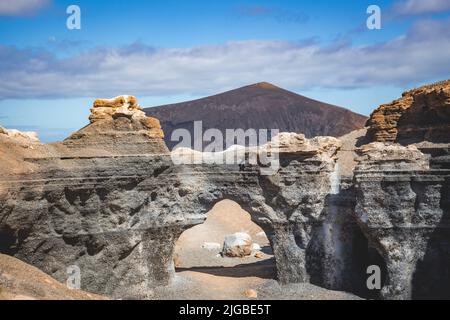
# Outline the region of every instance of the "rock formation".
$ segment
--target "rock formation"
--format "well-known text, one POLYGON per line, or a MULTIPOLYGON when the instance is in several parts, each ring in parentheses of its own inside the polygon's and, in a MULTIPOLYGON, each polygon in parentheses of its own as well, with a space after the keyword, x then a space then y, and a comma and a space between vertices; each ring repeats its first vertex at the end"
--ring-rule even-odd
POLYGON ((65 285, 53 279, 38 269, 27 264, 11 256, 0 254, 0 300, 102 300, 106 298, 75 289, 70 289, 65 285))
POLYGON ((253 243, 252 239, 249 234, 242 232, 231 234, 232 235, 227 235, 224 240, 222 252, 222 255, 232 257, 241 257, 248 256, 252 253, 253 247, 253 243))
POLYGON ((372 114, 366 136, 360 131, 342 138, 322 137, 307 139, 301 134, 283 133, 261 148, 232 148, 220 154, 200 153, 190 150, 168 152, 158 120, 146 117, 133 97, 125 96, 109 100, 97 100, 91 112, 91 124, 59 143, 44 145, 34 141, 25 142, 0 133, 0 252, 12 255, 37 267, 62 282, 66 280, 68 266, 76 265, 80 268, 82 289, 118 298, 147 298, 152 287, 169 284, 174 275, 173 252, 175 242, 183 231, 203 222, 213 205, 224 198, 236 201, 266 233, 273 248, 279 283, 309 282, 329 289, 350 291, 367 296, 367 266, 377 263, 383 270, 382 298, 450 297, 449 271, 450 149, 443 133, 448 133, 448 81, 406 93, 402 105, 409 101, 412 106, 392 109, 401 114, 395 121, 386 105, 372 114), (404 132, 420 142, 413 145, 401 138, 404 132), (238 156, 233 163, 216 161, 231 154, 238 156), (420 127, 410 126, 403 119, 413 119, 416 124, 426 118, 420 127), (263 162, 269 154, 273 162, 263 162), (250 161, 255 155, 258 161, 250 161))
POLYGON ((374 111, 367 123, 369 128, 368 133, 371 140, 381 142, 396 142, 404 144, 416 143, 426 141, 437 143, 450 143, 450 80, 444 81, 405 92, 400 99, 396 100, 391 103, 383 105, 374 111))
POLYGON ((450 281, 448 276, 450 269, 450 256, 448 252, 450 240, 450 183, 450 80, 406 92, 401 99, 380 107, 371 116, 366 140, 379 141, 362 146, 358 151, 359 156, 355 170, 354 183, 356 191, 356 204, 355 216, 371 246, 377 250, 386 265, 386 282, 381 293, 384 298, 392 299, 419 298, 450 298, 450 281))
POLYGON ((162 131, 157 120, 143 116, 134 99, 126 97, 109 100, 97 100, 92 111, 91 124, 77 132, 61 143, 24 148, 11 141, 1 141, 0 146, 5 153, 10 153, 16 169, 12 172, 5 167, 0 186, 1 215, 0 219, 1 251, 18 257, 62 281, 67 277, 66 270, 69 265, 78 265, 82 271, 82 289, 115 297, 145 297, 151 287, 169 283, 174 271, 172 257, 174 243, 183 231, 204 221, 206 214, 217 201, 228 198, 242 204, 252 217, 270 236, 277 261, 278 275, 281 282, 307 281, 309 277, 305 252, 312 237, 320 237, 325 199, 331 188, 330 176, 334 170, 334 153, 340 145, 335 138, 307 140, 303 135, 284 137, 280 150, 273 149, 279 156, 281 167, 275 176, 261 176, 259 165, 238 163, 220 165, 210 164, 173 165, 171 156, 164 144, 162 131))
POLYGON ((122 116, 140 118, 145 118, 145 114, 140 106, 139 106, 135 97, 126 95, 127 96, 120 96, 110 99, 97 99, 94 103, 89 119, 91 123, 101 120, 112 118, 117 118, 122 116))
POLYGON ((163 181, 159 176, 170 167, 169 158, 165 161, 161 154, 167 152, 159 122, 155 119, 144 117, 138 109, 113 113, 103 108, 102 117, 91 117, 92 123, 62 142, 48 145, 32 144, 33 148, 25 148, 22 143, 0 135, 0 153, 6 155, 7 161, 1 163, 2 175, 0 186, 0 251, 12 255, 39 268, 63 283, 67 277, 67 267, 77 265, 82 271, 82 288, 90 292, 103 293, 113 297, 144 296, 151 284, 168 282, 171 263, 171 246, 167 244, 176 239, 177 233, 168 231, 174 226, 169 222, 178 220, 171 207, 183 205, 172 192, 176 179, 169 173, 163 181))

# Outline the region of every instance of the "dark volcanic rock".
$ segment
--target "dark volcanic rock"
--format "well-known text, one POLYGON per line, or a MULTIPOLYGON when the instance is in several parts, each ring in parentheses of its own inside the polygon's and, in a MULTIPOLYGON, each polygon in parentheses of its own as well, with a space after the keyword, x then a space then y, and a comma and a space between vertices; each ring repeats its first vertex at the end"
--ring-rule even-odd
POLYGON ((450 298, 450 216, 449 193, 450 168, 450 79, 405 92, 401 98, 389 104, 383 105, 373 112, 368 122, 369 128, 364 141, 379 141, 361 147, 357 166, 355 170, 355 187, 357 196, 356 217, 368 239, 371 246, 376 249, 384 261, 387 274, 381 296, 390 299, 419 298, 450 298))
MULTIPOLYGON (((266 233, 272 245, 279 283, 309 282, 329 289, 350 291, 376 298, 376 293, 366 292, 367 266, 377 264, 383 271, 381 297, 387 299, 412 298, 450 298, 450 143, 424 141, 404 146, 394 143, 389 130, 377 136, 387 140, 354 147, 372 135, 375 127, 369 128, 368 137, 362 129, 339 139, 331 137, 306 138, 302 134, 282 133, 261 148, 244 149, 245 161, 222 164, 213 161, 243 149, 236 147, 222 153, 213 154, 181 149, 169 154, 158 120, 146 117, 132 97, 96 101, 92 111, 91 124, 60 143, 43 145, 28 135, 1 129, 0 138, 0 252, 12 255, 37 267, 62 282, 67 279, 67 267, 75 265, 81 268, 81 289, 114 297, 147 298, 155 286, 168 285, 174 276, 173 253, 175 242, 184 230, 203 222, 214 204, 223 199, 235 200, 266 233), (270 172, 263 162, 264 151, 270 151, 280 165, 270 172), (179 165, 179 159, 196 161, 179 165), (256 155, 258 162, 249 162, 256 155)), ((437 114, 446 115, 445 91, 425 90, 419 101, 442 101, 432 105, 437 114)), ((444 125, 426 127, 427 137, 443 137, 444 125)), ((423 108, 412 108, 408 111, 423 113, 423 108)), ((419 121, 419 115, 406 118, 419 121)))
MULTIPOLYGON (((342 229, 335 226, 324 208, 334 180, 335 154, 341 143, 333 137, 308 140, 302 135, 290 134, 280 135, 280 147, 270 149, 279 155, 280 167, 271 176, 260 174, 265 168, 251 163, 174 165, 162 139, 163 135, 157 120, 145 117, 135 105, 122 99, 118 104, 114 100, 96 102, 90 124, 61 143, 43 145, 36 142, 20 141, 5 135, 0 135, 0 150, 9 155, 8 162, 2 162, 2 175, 0 183, 0 250, 28 262, 61 281, 67 280, 67 268, 72 265, 80 267, 82 289, 115 297, 149 297, 153 287, 170 283, 173 273, 173 251, 175 242, 183 231, 204 221, 206 214, 218 200, 229 199, 238 202, 267 233, 274 250, 279 280, 284 283, 312 281, 318 284, 325 283, 326 274, 336 274, 334 264, 349 265, 338 256, 334 255, 333 245, 351 249, 351 243, 332 235, 342 229), (315 266, 310 260, 311 255, 320 266, 315 266)), ((331 286, 339 288, 343 283, 334 281, 331 286)))
POLYGON ((8 162, 1 165, 3 175, 0 184, 0 250, 35 266, 62 282, 68 278, 67 268, 74 264, 82 270, 81 279, 83 289, 116 297, 140 296, 145 298, 149 287, 158 283, 166 283, 171 276, 167 271, 171 266, 171 243, 177 239, 178 229, 164 220, 168 213, 172 219, 177 219, 170 207, 183 205, 171 191, 176 183, 170 171, 163 182, 158 176, 171 166, 159 155, 167 152, 159 122, 155 119, 148 118, 139 110, 124 112, 120 110, 100 119, 91 119, 92 123, 61 143, 42 145, 38 143, 28 143, 9 137, 0 135, 0 151, 8 155, 8 162))
POLYGON ((156 117, 160 120, 166 136, 165 140, 170 150, 178 143, 171 140, 171 134, 175 129, 184 128, 190 131, 193 138, 193 122, 201 119, 204 130, 211 128, 218 128, 225 137, 225 129, 279 129, 279 132, 293 132, 305 134, 308 138, 316 136, 332 136, 337 137, 363 127, 367 117, 357 114, 345 109, 310 99, 267 83, 259 83, 198 100, 150 108, 146 108, 145 112, 150 116, 156 117))
POLYGON ((373 143, 362 147, 359 151, 361 155, 355 170, 355 184, 357 203, 355 214, 357 220, 368 239, 371 247, 375 248, 383 259, 387 275, 381 294, 385 299, 438 298, 450 298, 450 281, 448 276, 450 269, 449 246, 450 242, 449 195, 450 170, 430 168, 430 156, 422 153, 415 146, 385 145, 381 143, 373 143))

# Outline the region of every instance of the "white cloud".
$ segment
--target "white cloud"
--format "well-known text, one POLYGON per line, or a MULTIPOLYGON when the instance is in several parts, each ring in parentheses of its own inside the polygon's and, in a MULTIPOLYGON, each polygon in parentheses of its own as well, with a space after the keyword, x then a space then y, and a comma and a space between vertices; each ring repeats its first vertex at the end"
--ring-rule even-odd
POLYGON ((399 0, 394 6, 394 10, 397 14, 404 15, 416 15, 432 13, 438 13, 443 12, 450 11, 450 0, 399 0))
POLYGON ((383 43, 366 47, 334 44, 325 47, 315 42, 296 43, 281 41, 241 41, 212 46, 201 46, 189 48, 156 49, 143 45, 134 45, 118 48, 98 48, 67 58, 58 58, 46 51, 20 50, 12 47, 0 46, 0 99, 15 98, 96 97, 108 97, 123 94, 132 94, 140 96, 157 96, 179 94, 204 95, 260 81, 269 81, 281 86, 300 91, 316 88, 363 88, 380 85, 414 86, 419 83, 450 76, 450 19, 444 20, 426 20, 416 24, 405 36, 383 43))
POLYGON ((50 3, 50 0, 0 0, 0 16, 20 16, 33 14, 50 3))

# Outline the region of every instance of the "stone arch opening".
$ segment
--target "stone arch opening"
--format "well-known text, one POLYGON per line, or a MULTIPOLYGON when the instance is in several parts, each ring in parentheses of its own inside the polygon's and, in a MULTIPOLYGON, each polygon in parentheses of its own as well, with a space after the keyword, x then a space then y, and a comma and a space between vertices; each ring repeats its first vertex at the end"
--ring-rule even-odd
POLYGON ((276 279, 276 268, 275 259, 269 238, 265 231, 252 218, 251 214, 246 211, 235 201, 227 198, 214 202, 203 223, 190 228, 184 231, 176 242, 173 255, 176 274, 185 274, 200 273, 226 279, 235 278, 245 278, 252 277, 264 279, 276 279), (230 257, 222 252, 225 236, 233 234, 238 232, 243 232, 249 235, 254 245, 250 254, 240 257, 230 257))

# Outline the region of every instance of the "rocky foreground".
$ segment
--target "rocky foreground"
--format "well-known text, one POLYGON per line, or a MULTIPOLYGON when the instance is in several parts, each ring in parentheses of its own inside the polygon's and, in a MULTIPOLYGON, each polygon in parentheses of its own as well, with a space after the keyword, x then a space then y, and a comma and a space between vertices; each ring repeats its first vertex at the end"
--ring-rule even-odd
POLYGON ((38 269, 27 264, 11 256, 0 254, 0 300, 90 300, 104 300, 105 298, 98 295, 89 293, 74 289, 70 289, 65 285, 55 280, 38 269))
MULTIPOLYGON (((279 285, 312 284, 327 289, 352 292, 362 296, 387 299, 450 298, 449 266, 450 220, 450 80, 407 92, 402 101, 382 106, 371 115, 367 132, 360 131, 340 139, 329 137, 306 138, 300 134, 282 134, 266 147, 279 157, 280 167, 267 176, 267 167, 252 163, 220 164, 175 164, 163 140, 163 134, 158 120, 146 117, 134 98, 128 96, 96 101, 90 117, 91 124, 60 143, 44 145, 28 137, 0 133, 0 251, 29 263, 62 282, 67 279, 67 268, 74 264, 82 270, 81 289, 115 298, 153 298, 156 288, 170 288, 176 280, 173 258, 175 242, 185 230, 202 223, 215 203, 226 198, 237 202, 265 232, 273 249, 279 285), (368 265, 379 265, 383 272, 382 287, 379 292, 368 292, 366 285, 368 265)), ((250 150, 247 155, 263 157, 258 151, 250 150)), ((187 157, 212 157, 192 152, 187 157)))

